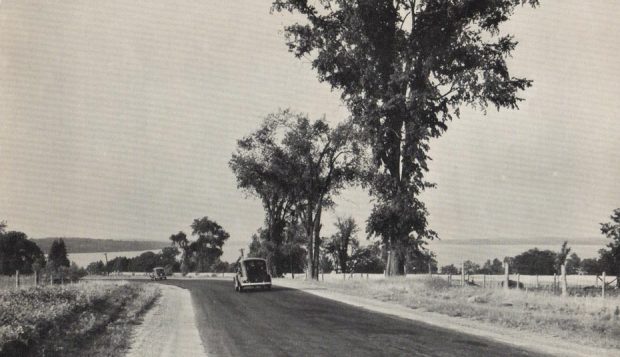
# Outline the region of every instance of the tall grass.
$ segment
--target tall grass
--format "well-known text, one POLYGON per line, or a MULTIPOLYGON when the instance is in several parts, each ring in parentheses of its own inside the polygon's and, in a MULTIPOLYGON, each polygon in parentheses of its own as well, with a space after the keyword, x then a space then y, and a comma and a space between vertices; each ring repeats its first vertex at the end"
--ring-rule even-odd
POLYGON ((128 346, 128 331, 131 325, 146 308, 151 305, 158 295, 156 288, 150 285, 121 283, 120 284, 89 282, 62 286, 54 286, 36 287, 0 292, 0 355, 31 356, 102 356, 117 355, 128 346))
POLYGON ((331 289, 348 294, 392 302, 407 307, 445 314, 450 316, 466 318, 506 327, 567 338, 591 345, 620 348, 620 297, 604 299, 590 296, 580 297, 574 296, 565 298, 546 292, 529 292, 513 289, 507 292, 500 289, 483 289, 475 286, 455 287, 442 279, 419 279, 419 280, 392 278, 375 280, 353 280, 326 282, 321 284, 331 289))

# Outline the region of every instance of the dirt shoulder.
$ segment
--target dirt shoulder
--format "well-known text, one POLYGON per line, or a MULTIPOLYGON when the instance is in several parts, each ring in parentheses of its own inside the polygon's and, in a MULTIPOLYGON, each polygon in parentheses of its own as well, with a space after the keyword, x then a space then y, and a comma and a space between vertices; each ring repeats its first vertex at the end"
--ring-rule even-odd
POLYGON ((314 295, 359 307, 372 311, 423 322, 435 326, 454 330, 508 344, 541 353, 560 356, 618 356, 620 352, 616 349, 606 349, 586 346, 561 339, 504 327, 457 317, 453 317, 433 312, 424 311, 420 309, 414 309, 391 302, 386 302, 336 291, 323 284, 303 280, 277 279, 273 284, 285 287, 298 289, 314 295))
POLYGON ((158 284, 161 291, 161 296, 153 307, 145 316, 141 325, 137 326, 133 333, 131 347, 127 357, 158 357, 193 356, 206 356, 197 328, 195 321, 194 311, 189 291, 175 286, 158 284))

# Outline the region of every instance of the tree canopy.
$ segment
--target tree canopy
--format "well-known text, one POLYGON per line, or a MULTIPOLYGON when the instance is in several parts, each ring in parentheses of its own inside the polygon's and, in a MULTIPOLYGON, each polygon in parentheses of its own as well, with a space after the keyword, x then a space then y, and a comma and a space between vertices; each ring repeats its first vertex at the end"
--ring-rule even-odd
POLYGON ((301 15, 305 20, 285 27, 286 44, 296 57, 309 59, 319 78, 339 90, 356 123, 362 128, 365 139, 373 148, 374 168, 368 180, 375 203, 367 228, 368 233, 379 236, 390 251, 388 274, 404 274, 403 241, 433 239, 437 234, 427 227, 427 210, 418 197, 422 190, 432 185, 424 180, 428 160, 429 140, 442 134, 451 120, 459 116, 462 105, 484 110, 491 105, 497 108, 518 108, 519 92, 532 85, 530 80, 510 75, 506 60, 518 44, 512 36, 500 34, 500 25, 509 19, 516 7, 526 2, 533 6, 538 5, 538 0, 468 0, 460 1, 438 0, 326 0, 311 3, 305 0, 275 0, 272 6, 273 11, 286 11, 301 15))
POLYGON ((198 238, 190 244, 191 248, 195 255, 196 263, 196 270, 202 272, 209 271, 213 264, 217 262, 223 253, 222 247, 230 236, 216 221, 212 220, 206 216, 199 219, 195 219, 191 225, 193 235, 198 238))
POLYGON ((45 256, 37 245, 29 239, 25 233, 14 231, 5 232, 5 226, 0 223, 0 274, 7 275, 13 275, 18 270, 22 273, 33 273, 33 266, 36 262, 41 265, 45 265, 45 256))
POLYGON ((257 131, 238 141, 238 148, 229 164, 237 177, 239 187, 262 199, 266 212, 267 235, 258 237, 267 239, 274 250, 275 255, 284 242, 284 231, 288 223, 298 222, 305 232, 308 261, 308 269, 315 280, 318 276, 321 218, 323 209, 333 205, 333 196, 338 194, 346 185, 355 181, 358 177, 359 163, 362 157, 362 150, 352 138, 357 134, 354 127, 347 122, 331 128, 324 118, 312 121, 306 115, 285 110, 267 116, 257 131))

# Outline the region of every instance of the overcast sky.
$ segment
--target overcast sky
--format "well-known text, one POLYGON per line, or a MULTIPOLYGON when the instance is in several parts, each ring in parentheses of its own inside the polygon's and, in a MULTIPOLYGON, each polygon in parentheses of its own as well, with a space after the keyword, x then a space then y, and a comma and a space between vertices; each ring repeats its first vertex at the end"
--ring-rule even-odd
MULTIPOLYGON (((231 233, 224 258, 232 261, 264 219, 260 203, 241 194, 227 165, 238 139, 255 129, 265 114, 287 107, 336 122, 348 116, 336 92, 318 81, 307 60, 297 60, 287 51, 281 29, 293 19, 288 15, 269 14, 270 1, 199 1, 0 1, 0 220, 7 220, 11 229, 23 231, 32 237, 61 236, 165 240, 180 229, 187 232, 193 219, 207 215, 231 233)), ((521 41, 510 62, 513 75, 525 76, 535 81, 519 111, 490 111, 486 115, 466 110, 442 138, 432 141, 429 179, 439 186, 423 195, 430 212, 430 225, 445 240, 515 238, 558 237, 579 238, 600 236, 599 226, 620 204, 620 65, 618 48, 620 1, 544 1, 539 9, 520 8, 504 29, 521 41)), ((334 216, 353 215, 363 227, 370 208, 368 196, 360 190, 349 190, 339 199, 335 211, 326 213, 324 234, 332 233, 334 216)))

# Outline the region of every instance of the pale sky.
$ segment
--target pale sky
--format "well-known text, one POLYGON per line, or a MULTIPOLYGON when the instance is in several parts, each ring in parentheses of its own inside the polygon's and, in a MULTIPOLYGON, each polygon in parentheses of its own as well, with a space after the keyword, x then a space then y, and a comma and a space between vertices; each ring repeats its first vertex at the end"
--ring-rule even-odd
MULTIPOLYGON (((235 179, 227 165, 238 139, 255 129, 265 114, 287 107, 336 122, 348 116, 336 92, 318 81, 307 60, 297 60, 287 51, 281 30, 293 18, 283 14, 269 15, 270 1, 65 1, 61 2, 0 0, 0 220, 7 220, 11 229, 23 231, 32 237, 71 236, 100 238, 165 240, 180 229, 189 233, 192 220, 206 215, 218 222, 231 234, 223 259, 235 260, 238 248, 247 246, 252 233, 262 225, 264 215, 260 203, 237 190, 235 179)), ((599 226, 620 204, 620 106, 617 99, 620 94, 620 25, 616 20, 620 7, 619 1, 594 1, 543 1, 539 9, 520 8, 505 29, 521 41, 510 62, 513 74, 535 80, 518 111, 489 111, 486 116, 466 110, 442 138, 431 142, 432 161, 428 178, 439 186, 423 195, 430 212, 430 225, 444 240, 513 238, 526 239, 549 237, 583 238, 600 236, 599 226)), ((359 189, 344 192, 334 211, 326 213, 323 234, 330 235, 335 215, 353 215, 363 227, 370 208, 368 196, 359 189)))

